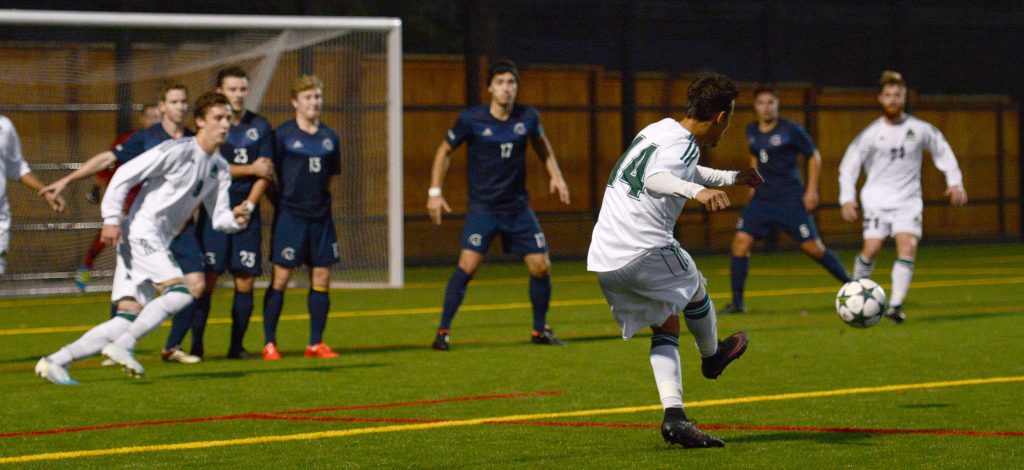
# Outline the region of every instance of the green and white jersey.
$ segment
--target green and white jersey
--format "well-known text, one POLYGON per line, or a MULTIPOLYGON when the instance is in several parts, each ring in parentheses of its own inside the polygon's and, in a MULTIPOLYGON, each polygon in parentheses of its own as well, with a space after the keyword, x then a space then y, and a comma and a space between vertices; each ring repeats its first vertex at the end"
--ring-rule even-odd
POLYGON ((606 272, 618 269, 650 251, 671 245, 674 241, 673 228, 687 200, 708 186, 720 186, 733 184, 737 172, 715 170, 697 165, 700 155, 699 147, 693 135, 672 118, 666 118, 644 128, 617 162, 608 180, 598 221, 594 230, 588 256, 588 271, 606 272), (680 190, 673 194, 660 194, 645 187, 646 179, 661 173, 668 173, 681 181, 680 190))
POLYGON ((854 201, 856 197, 856 184, 863 166, 867 178, 860 195, 860 202, 865 210, 880 210, 922 207, 921 169, 924 149, 929 151, 936 167, 945 174, 947 186, 962 185, 962 175, 953 151, 943 135, 937 128, 926 122, 907 114, 900 124, 890 124, 881 116, 861 132, 848 147, 839 167, 840 204, 854 201))

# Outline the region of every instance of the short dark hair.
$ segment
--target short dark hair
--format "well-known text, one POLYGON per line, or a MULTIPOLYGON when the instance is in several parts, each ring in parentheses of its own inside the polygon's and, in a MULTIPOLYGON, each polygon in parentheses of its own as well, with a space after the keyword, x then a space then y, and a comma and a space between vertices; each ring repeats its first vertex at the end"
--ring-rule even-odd
POLYGON ((159 96, 159 100, 158 101, 162 102, 166 101, 168 92, 174 90, 182 90, 185 94, 187 99, 188 92, 188 88, 183 84, 179 82, 167 82, 163 87, 159 96))
POLYGON ((762 93, 769 93, 778 98, 780 97, 778 89, 774 85, 765 83, 758 86, 754 91, 753 95, 755 99, 762 93))
POLYGON ((513 61, 506 59, 500 59, 491 64, 488 70, 488 86, 495 76, 504 73, 512 73, 518 84, 519 80, 519 73, 518 66, 513 61))
POLYGON ((686 117, 696 119, 700 121, 707 121, 713 118, 718 112, 729 112, 738 94, 738 89, 734 82, 726 76, 715 72, 706 72, 698 75, 690 86, 687 91, 688 102, 686 106, 686 117))
POLYGON ((232 77, 243 78, 248 79, 248 75, 246 71, 241 67, 236 65, 232 65, 220 70, 217 74, 216 79, 216 87, 218 88, 223 85, 223 80, 228 77, 232 77))
POLYGON ((206 111, 215 106, 230 106, 230 103, 226 96, 220 93, 214 92, 207 92, 202 95, 196 100, 194 108, 194 118, 205 117, 206 111))

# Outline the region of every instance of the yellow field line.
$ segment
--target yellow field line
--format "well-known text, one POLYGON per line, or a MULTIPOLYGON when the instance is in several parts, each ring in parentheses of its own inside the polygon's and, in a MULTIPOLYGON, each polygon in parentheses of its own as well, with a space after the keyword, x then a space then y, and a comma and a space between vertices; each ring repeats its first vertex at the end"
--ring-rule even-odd
MULTIPOLYGON (((200 441, 166 444, 34 454, 6 457, 0 457, 0 464, 23 463, 41 461, 132 454, 150 452, 199 449, 342 437, 384 433, 471 426, 492 423, 544 420, 548 419, 634 413, 662 410, 662 405, 648 405, 627 407, 499 416, 425 423, 394 425, 350 429, 208 441, 200 441)), ((991 384, 1024 382, 1024 376, 1014 376, 880 386, 753 396, 691 402, 686 404, 687 408, 706 407, 813 398, 831 397, 847 395, 991 384)))
MULTIPOLYGON (((1024 283, 1024 277, 1012 277, 1010 278, 975 279, 965 279, 934 281, 919 281, 912 285, 916 289, 989 285, 1020 284, 1024 283)), ((332 318, 347 318, 436 314, 441 314, 441 307, 420 307, 415 308, 357 311, 339 311, 328 314, 332 318)), ((838 292, 836 287, 813 287, 811 288, 798 288, 748 291, 744 294, 748 297, 763 297, 828 293, 838 292)), ((96 325, 68 326, 5 329, 0 331, 0 336, 79 332, 86 331, 96 325)), ((517 302, 515 303, 468 305, 460 307, 460 311, 490 311, 525 309, 533 308, 529 302, 517 302)), ((580 299, 578 300, 555 300, 550 302, 551 308, 606 305, 605 299, 580 299)), ((308 314, 290 314, 280 316, 280 321, 308 320, 308 314)), ((231 324, 231 318, 210 318, 207 324, 231 324)), ((731 292, 712 292, 712 298, 718 300, 730 298, 731 292)), ((261 317, 252 317, 251 322, 258 323, 262 322, 261 317)), ((169 321, 162 326, 171 326, 169 321)))

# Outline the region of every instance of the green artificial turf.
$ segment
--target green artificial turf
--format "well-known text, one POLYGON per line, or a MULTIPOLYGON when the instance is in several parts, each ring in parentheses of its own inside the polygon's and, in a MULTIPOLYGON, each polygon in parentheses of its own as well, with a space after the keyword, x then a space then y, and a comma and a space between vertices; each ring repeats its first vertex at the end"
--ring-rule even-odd
MULTIPOLYGON (((289 290, 278 335, 284 361, 226 361, 231 296, 228 288, 217 292, 206 336, 207 361, 198 365, 162 364, 158 354, 169 329, 161 327, 140 342, 137 355, 148 369, 145 379, 133 380, 93 359, 77 363, 69 370, 81 385, 57 387, 33 375, 34 361, 78 337, 88 327, 107 318, 108 297, 99 295, 0 300, 0 460, 19 456, 185 443, 174 449, 129 449, 114 455, 68 455, 61 459, 20 463, 27 467, 267 468, 284 467, 532 467, 631 468, 697 466, 756 468, 992 468, 1018 465, 1024 454, 1024 312, 1024 247, 1012 244, 921 248, 902 326, 884 320, 866 331, 847 327, 837 317, 832 303, 839 284, 817 265, 798 253, 754 254, 745 315, 718 315, 720 335, 746 330, 752 339, 748 351, 715 382, 701 377, 699 356, 686 332, 681 338, 685 399, 690 417, 726 441, 725 449, 687 450, 666 445, 655 427, 661 417, 649 362, 647 333, 623 342, 595 281, 581 262, 556 262, 552 272, 553 300, 549 321, 568 346, 545 347, 529 344, 531 317, 525 268, 520 265, 485 265, 472 284, 452 330, 451 352, 430 350, 450 267, 408 269, 405 290, 334 290, 325 341, 341 353, 339 360, 302 358, 308 335, 304 289, 289 290), (795 397, 784 394, 856 389, 861 392, 795 397), (938 385, 947 382, 1008 376, 1009 381, 938 385), (906 433, 915 430, 971 431, 991 434, 906 433), (931 383, 922 387, 885 391, 878 386, 931 383), (505 424, 478 420, 532 414, 505 424), (71 428, 136 423, 130 427, 77 430, 71 428), (57 433, 8 436, 12 433, 50 430, 57 433), (198 422, 150 423, 208 417, 198 422)), ((728 256, 697 256, 719 310, 729 301, 728 256)), ((257 354, 262 341, 260 294, 245 345, 257 354)), ((888 291, 893 249, 885 251, 872 277, 888 291)), ((840 253, 849 264, 854 252, 840 253)))

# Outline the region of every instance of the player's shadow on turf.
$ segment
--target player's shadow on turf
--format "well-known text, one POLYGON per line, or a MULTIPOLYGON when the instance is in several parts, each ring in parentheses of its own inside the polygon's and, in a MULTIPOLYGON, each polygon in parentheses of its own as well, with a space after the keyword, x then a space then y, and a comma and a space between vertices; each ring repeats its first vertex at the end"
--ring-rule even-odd
POLYGON ((209 379, 239 378, 253 375, 304 372, 331 372, 343 369, 366 368, 383 367, 388 364, 370 363, 371 364, 346 364, 324 365, 309 367, 300 367, 265 369, 253 369, 221 371, 199 372, 165 375, 159 378, 176 379, 198 379, 202 380, 209 379))
POLYGON ((880 443, 886 436, 867 433, 841 433, 819 432, 777 432, 775 433, 762 433, 728 438, 723 436, 727 446, 733 444, 749 443, 754 444, 770 442, 785 442, 808 441, 826 444, 832 444, 866 446, 880 443))

